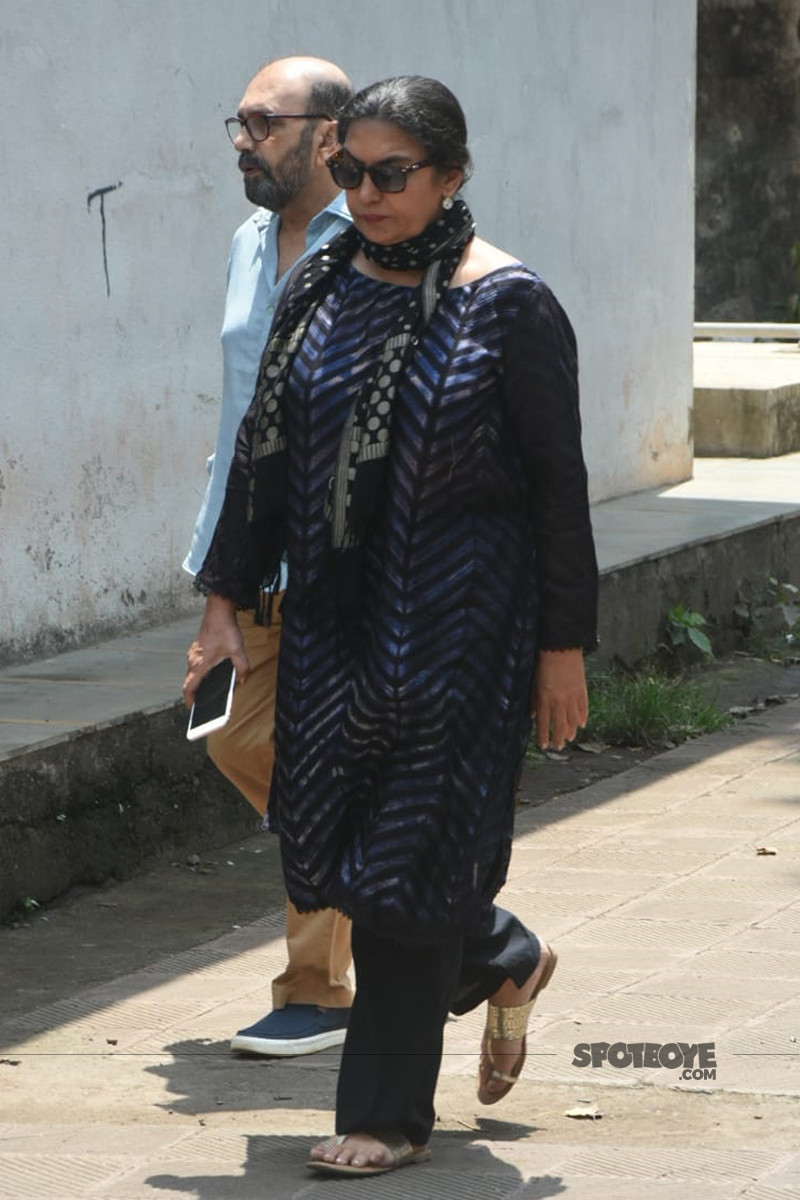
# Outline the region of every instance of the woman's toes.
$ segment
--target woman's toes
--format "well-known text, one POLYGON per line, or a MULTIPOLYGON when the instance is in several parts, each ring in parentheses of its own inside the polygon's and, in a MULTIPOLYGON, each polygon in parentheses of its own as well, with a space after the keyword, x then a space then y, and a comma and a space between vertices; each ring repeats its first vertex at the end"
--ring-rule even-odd
POLYGON ((367 1135, 356 1134, 354 1135, 339 1135, 313 1147, 310 1153, 311 1160, 358 1166, 376 1165, 374 1166, 388 1165, 392 1157, 386 1146, 377 1139, 367 1135))
POLYGON ((360 1165, 366 1165, 379 1166, 388 1165, 391 1160, 391 1156, 386 1146, 377 1139, 369 1137, 363 1140, 368 1144, 362 1154, 360 1165))
POLYGON ((345 1139, 339 1136, 335 1136, 315 1145, 310 1152, 310 1159, 317 1161, 323 1161, 332 1162, 337 1160, 337 1156, 345 1139))

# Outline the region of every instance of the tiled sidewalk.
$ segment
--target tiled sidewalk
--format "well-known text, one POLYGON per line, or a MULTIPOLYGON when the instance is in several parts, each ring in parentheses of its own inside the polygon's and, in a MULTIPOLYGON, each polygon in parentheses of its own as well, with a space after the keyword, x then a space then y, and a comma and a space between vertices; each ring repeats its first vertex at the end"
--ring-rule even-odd
POLYGON ((440 1118, 432 1163, 372 1181, 319 1181, 302 1166, 314 1137, 331 1131, 337 1054, 282 1061, 235 1059, 226 1048, 230 1033, 263 1011, 267 979, 283 965, 282 916, 279 912, 217 940, 0 1026, 0 1195, 8 1200, 155 1200, 285 1200, 468 1197, 472 1200, 528 1200, 563 1195, 569 1200, 730 1200, 783 1200, 800 1196, 800 1138, 762 1139, 757 1110, 766 1097, 800 1098, 800 701, 767 711, 755 721, 675 749, 613 779, 520 813, 511 875, 501 900, 558 946, 562 961, 532 1020, 528 1066, 508 1100, 490 1109, 476 1105, 473 1084, 482 1013, 450 1022, 437 1102, 440 1118), (576 1043, 715 1043, 716 1079, 681 1079, 681 1068, 573 1067, 576 1043), (692 1129, 692 1111, 708 1101, 747 1107, 753 1133, 729 1146, 724 1136, 692 1129), (563 1109, 589 1098, 610 1118, 625 1100, 661 1114, 637 1133, 616 1132, 613 1121, 570 1121, 563 1109))

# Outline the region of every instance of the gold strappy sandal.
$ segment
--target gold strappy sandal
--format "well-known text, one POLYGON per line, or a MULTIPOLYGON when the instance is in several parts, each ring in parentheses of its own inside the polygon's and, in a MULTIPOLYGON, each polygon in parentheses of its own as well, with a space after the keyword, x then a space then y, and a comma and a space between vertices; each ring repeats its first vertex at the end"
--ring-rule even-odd
POLYGON ((495 1103, 507 1095, 520 1076, 526 1057, 526 1036, 529 1017, 538 995, 549 983, 558 961, 558 956, 555 950, 548 944, 549 960, 533 993, 528 1001, 518 1006, 498 1006, 488 1003, 487 1020, 483 1036, 481 1058, 479 1068, 477 1093, 479 1101, 486 1106, 495 1103), (500 1071, 495 1067, 490 1044, 496 1040, 513 1041, 520 1039, 522 1043, 521 1051, 510 1073, 500 1071), (507 1084, 502 1090, 489 1090, 487 1085, 492 1080, 499 1080, 507 1084))

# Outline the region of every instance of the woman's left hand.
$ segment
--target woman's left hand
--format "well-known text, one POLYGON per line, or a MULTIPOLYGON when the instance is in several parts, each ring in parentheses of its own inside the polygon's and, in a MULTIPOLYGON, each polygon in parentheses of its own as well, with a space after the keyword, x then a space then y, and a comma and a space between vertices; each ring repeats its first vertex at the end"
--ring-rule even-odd
POLYGON ((542 650, 538 655, 530 713, 537 721, 537 743, 541 750, 551 746, 556 750, 562 750, 566 741, 572 740, 588 720, 588 699, 585 680, 583 652, 580 648, 555 651, 542 650))

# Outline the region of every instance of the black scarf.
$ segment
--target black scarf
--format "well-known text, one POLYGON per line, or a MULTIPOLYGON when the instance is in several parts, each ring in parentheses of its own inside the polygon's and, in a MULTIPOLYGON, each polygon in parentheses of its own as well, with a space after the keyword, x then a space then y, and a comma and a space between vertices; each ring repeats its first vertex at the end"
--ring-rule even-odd
POLYGON ((420 288, 408 288, 405 302, 398 305, 396 318, 385 342, 376 369, 364 383, 345 422, 326 506, 338 599, 345 610, 356 608, 361 588, 361 550, 382 491, 388 457, 393 402, 412 353, 450 281, 475 228, 471 214, 464 201, 456 200, 451 210, 444 210, 420 235, 401 243, 383 246, 369 241, 352 226, 298 267, 284 295, 260 365, 251 411, 252 429, 247 522, 268 531, 267 578, 276 579, 285 545, 286 517, 286 441, 282 406, 287 382, 296 355, 315 312, 329 292, 336 275, 348 265, 359 246, 370 261, 390 270, 425 270, 420 288))

